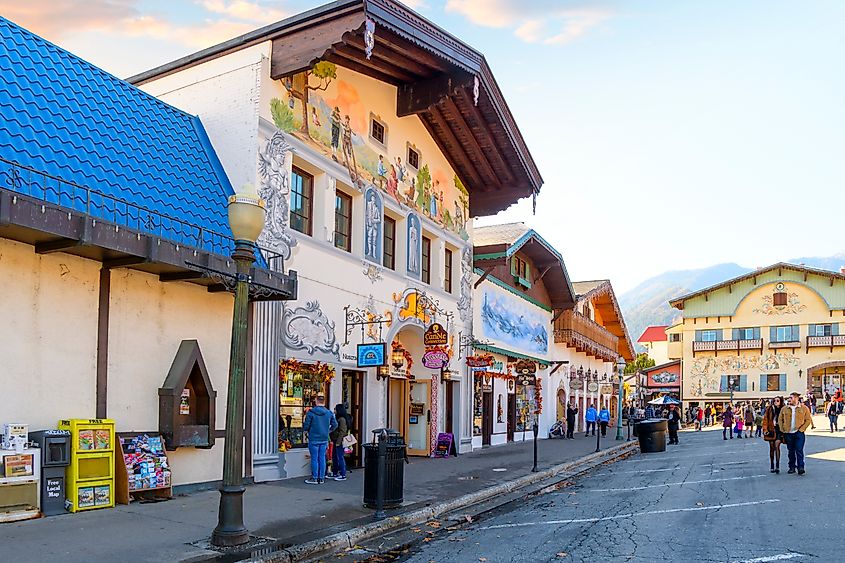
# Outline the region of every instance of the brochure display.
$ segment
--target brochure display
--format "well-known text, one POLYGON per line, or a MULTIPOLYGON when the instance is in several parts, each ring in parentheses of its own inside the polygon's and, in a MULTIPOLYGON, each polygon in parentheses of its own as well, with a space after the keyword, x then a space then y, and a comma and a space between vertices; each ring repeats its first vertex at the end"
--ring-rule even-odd
POLYGON ((167 499, 172 498, 171 471, 162 436, 158 434, 119 433, 120 455, 116 457, 116 501, 121 504, 128 504, 132 498, 159 499, 167 499))
POLYGON ((66 471, 67 506, 70 512, 100 508, 114 507, 114 474, 115 442, 114 421, 109 419, 70 419, 59 421, 59 429, 71 432, 71 459, 66 471))

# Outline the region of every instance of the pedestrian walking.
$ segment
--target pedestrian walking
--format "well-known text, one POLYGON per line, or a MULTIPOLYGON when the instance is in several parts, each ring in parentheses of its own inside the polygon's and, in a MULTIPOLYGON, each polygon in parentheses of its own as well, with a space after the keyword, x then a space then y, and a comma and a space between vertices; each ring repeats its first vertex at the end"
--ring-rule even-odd
POLYGON ((704 409, 700 407, 699 407, 696 414, 696 428, 697 432, 702 430, 702 425, 704 421, 704 409))
POLYGON ((678 435, 679 427, 680 429, 681 416, 678 410, 674 404, 669 404, 669 410, 666 417, 668 421, 669 444, 679 444, 678 435))
POLYGON ((730 435, 730 439, 733 439, 733 433, 732 429, 734 424, 734 416, 732 408, 729 404, 722 415, 723 437, 726 441, 730 435))
POLYGON ((779 396, 774 398, 772 402, 766 409, 763 419, 763 439, 769 443, 770 472, 780 474, 779 467, 781 454, 780 447, 783 440, 783 434, 780 429, 779 422, 779 416, 784 404, 784 399, 779 396))
POLYGON ((744 426, 747 438, 751 438, 754 427, 755 412, 750 402, 749 402, 746 407, 744 415, 744 426))
POLYGON ((330 438, 330 433, 336 429, 338 424, 334 414, 325 407, 325 396, 317 395, 315 399, 315 406, 309 409, 303 424, 303 431, 307 432, 309 453, 311 457, 311 478, 304 482, 308 484, 321 484, 325 482, 326 468, 326 454, 330 438))
POLYGON ((601 433, 602 437, 605 437, 607 433, 607 428, 609 424, 610 420, 610 412, 606 407, 602 407, 598 414, 598 420, 600 425, 601 433))
POLYGON ((596 430, 596 423, 598 415, 595 407, 591 404, 588 408, 585 414, 586 430, 585 436, 590 435, 591 430, 594 437, 595 436, 596 430))
POLYGON ((740 440, 743 438, 744 420, 743 416, 738 412, 735 417, 735 423, 734 432, 740 440))
POLYGON ((756 429, 755 432, 755 438, 760 438, 762 435, 763 413, 765 412, 762 407, 756 412, 755 417, 754 424, 756 429))
POLYGON ((715 406, 716 405, 711 405, 710 408, 710 425, 715 425, 716 423, 717 412, 715 406))
POLYGON ((800 476, 805 474, 804 452, 805 438, 805 432, 811 426, 812 416, 809 409, 800 402, 800 393, 794 392, 789 397, 789 404, 780 411, 778 423, 783 432, 788 451, 789 468, 788 473, 793 474, 797 471, 800 476))
POLYGON ((579 409, 571 403, 566 409, 566 438, 574 439, 574 435, 576 419, 579 409))
POLYGON ((351 427, 351 419, 346 410, 345 405, 338 403, 335 407, 335 417, 338 425, 330 435, 333 446, 332 451, 332 471, 333 475, 326 475, 334 478, 335 481, 345 481, 347 478, 347 472, 345 460, 345 452, 344 439, 348 434, 351 427))
POLYGON ((645 418, 647 419, 651 419, 655 418, 655 414, 654 409, 651 404, 646 406, 645 411, 645 418))
POLYGON ((837 408, 836 403, 830 402, 827 409, 826 413, 829 419, 830 425, 831 433, 838 431, 838 416, 839 414, 837 408))

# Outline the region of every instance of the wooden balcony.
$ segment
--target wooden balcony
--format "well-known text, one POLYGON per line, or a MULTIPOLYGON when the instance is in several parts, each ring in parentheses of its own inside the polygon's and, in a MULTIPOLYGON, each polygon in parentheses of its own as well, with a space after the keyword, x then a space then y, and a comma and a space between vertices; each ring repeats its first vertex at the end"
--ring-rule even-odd
POLYGON ((762 339, 745 339, 743 340, 702 341, 697 341, 693 342, 693 355, 698 352, 710 351, 715 352, 716 356, 720 352, 728 351, 733 352, 738 352, 744 350, 748 350, 763 351, 763 343, 762 339))
POLYGON ((832 353, 834 347, 839 346, 845 346, 845 335, 833 335, 829 336, 806 336, 806 348, 807 352, 810 348, 823 347, 828 347, 832 353))
POLYGON ((567 310, 562 313, 554 323, 554 341, 576 349, 576 350, 606 361, 616 361, 619 355, 618 350, 619 339, 605 328, 588 318, 572 310, 567 310))

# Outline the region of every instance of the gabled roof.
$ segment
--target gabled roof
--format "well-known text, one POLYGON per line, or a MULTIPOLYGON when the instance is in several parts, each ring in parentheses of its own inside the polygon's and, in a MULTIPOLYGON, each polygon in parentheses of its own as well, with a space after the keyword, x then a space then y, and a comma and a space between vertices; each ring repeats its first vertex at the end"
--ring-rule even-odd
POLYGON ((667 337, 666 330, 669 325, 663 325, 659 326, 648 326, 637 341, 638 343, 667 341, 667 337))
POLYGON ((602 319, 601 325, 607 330, 618 337, 618 348, 617 353, 629 362, 634 360, 636 356, 634 352, 632 341, 624 321, 623 315, 610 280, 591 280, 572 283, 577 292, 577 307, 581 307, 588 299, 598 311, 602 319))
POLYGON ((496 214, 518 200, 538 193, 543 181, 489 66, 483 55, 396 0, 339 0, 313 9, 132 77, 128 81, 138 85, 251 46, 272 41, 270 72, 273 79, 288 77, 306 70, 322 59, 397 87, 397 116, 417 115, 471 194, 470 211, 472 216, 496 214))
POLYGON ((166 104, 144 92, 22 28, 0 16, 0 167, 11 170, 12 163, 47 178, 39 194, 30 194, 53 203, 114 222, 114 214, 129 213, 138 229, 194 246, 205 248, 213 237, 206 233, 200 238, 198 229, 230 236, 226 213, 226 199, 233 191, 199 119, 166 104), (102 194, 87 202, 85 187, 102 194), (157 215, 152 224, 146 210, 157 215))
POLYGON ((522 252, 532 260, 542 276, 554 309, 569 309, 575 304, 576 296, 562 257, 553 246, 546 241, 535 231, 522 223, 504 224, 473 228, 474 260, 476 264, 505 261, 518 252, 522 252))
POLYGON ((783 262, 779 262, 770 266, 763 268, 759 268, 746 274, 739 276, 730 279, 708 287, 682 296, 669 301, 670 306, 683 310, 685 301, 695 298, 715 290, 732 285, 744 280, 753 279, 765 273, 777 270, 789 270, 807 274, 819 275, 830 279, 832 286, 834 280, 845 280, 845 274, 838 272, 815 268, 783 262))
POLYGON ((658 365, 657 365, 641 370, 642 373, 646 374, 673 366, 680 365, 681 361, 679 358, 678 360, 674 360, 658 365))

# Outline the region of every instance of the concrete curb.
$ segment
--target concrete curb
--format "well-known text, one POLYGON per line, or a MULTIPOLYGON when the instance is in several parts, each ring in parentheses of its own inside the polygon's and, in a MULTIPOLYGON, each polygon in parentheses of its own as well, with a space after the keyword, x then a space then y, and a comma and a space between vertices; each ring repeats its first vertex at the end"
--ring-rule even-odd
POLYGON ((486 501, 496 496, 511 493, 525 487, 570 471, 584 464, 590 464, 598 460, 614 459, 637 448, 637 441, 632 441, 617 445, 603 451, 590 454, 586 456, 482 490, 399 515, 341 532, 319 539, 285 548, 273 553, 246 560, 247 563, 284 563, 295 562, 328 550, 346 549, 355 545, 363 540, 378 536, 398 528, 427 522, 443 514, 486 501))

